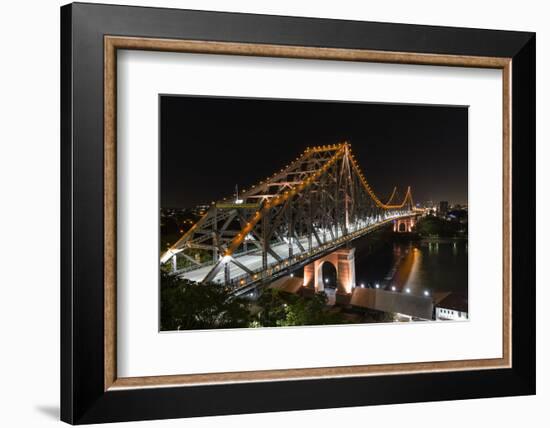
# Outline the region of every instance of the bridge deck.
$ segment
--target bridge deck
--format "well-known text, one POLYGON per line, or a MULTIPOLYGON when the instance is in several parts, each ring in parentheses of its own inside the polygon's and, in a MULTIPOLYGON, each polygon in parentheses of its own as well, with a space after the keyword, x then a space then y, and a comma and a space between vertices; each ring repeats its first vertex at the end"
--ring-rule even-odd
MULTIPOLYGON (((233 256, 236 261, 243 265, 252 272, 260 271, 262 267, 262 254, 260 250, 259 250, 240 255, 237 254, 233 256)), ((347 235, 350 241, 373 231, 391 222, 396 219, 412 215, 408 214, 399 216, 393 216, 373 224, 350 229, 347 235)), ((198 282, 203 281, 213 267, 213 265, 208 265, 182 273, 177 276, 193 281, 198 282)), ((276 243, 270 246, 272 250, 283 262, 289 259, 289 246, 287 242, 276 243)), ((344 237, 341 231, 337 231, 334 240, 323 242, 320 245, 314 237, 312 244, 311 250, 315 250, 322 246, 334 244, 334 249, 343 244, 341 240, 337 242, 338 239, 344 237)), ((299 240, 305 251, 301 252, 300 247, 297 243, 293 243, 292 250, 293 256, 297 256, 309 252, 307 236, 299 240)), ((247 272, 232 262, 230 265, 230 280, 234 280, 247 275, 247 272)), ((213 279, 212 281, 218 283, 224 283, 225 274, 222 268, 213 279)), ((272 266, 278 263, 277 259, 268 253, 267 256, 267 266, 272 266)), ((318 230, 318 235, 322 241, 324 234, 322 230, 318 230)), ((325 232, 326 237, 330 236, 329 232, 325 232)), ((313 254, 312 261, 316 258, 313 254)))
MULTIPOLYGON (((262 257, 260 249, 258 251, 244 255, 236 256, 235 259, 252 271, 256 271, 262 267, 262 257)), ((201 268, 184 273, 180 275, 181 277, 192 281, 201 282, 206 276, 212 268, 212 264, 201 268)), ((280 258, 284 260, 288 258, 288 243, 281 243, 276 245, 271 246, 271 248, 280 258)), ((230 275, 231 279, 237 278, 247 273, 235 264, 230 264, 230 275)), ((213 282, 223 283, 224 279, 224 273, 223 269, 215 276, 213 282)), ((271 254, 267 254, 267 260, 268 266, 277 263, 277 261, 271 254)), ((301 254, 301 250, 297 244, 293 244, 293 254, 297 255, 301 254)), ((299 240, 300 242, 305 249, 307 249, 307 238, 299 240)), ((317 248, 318 246, 316 241, 312 247, 313 248, 317 248)))

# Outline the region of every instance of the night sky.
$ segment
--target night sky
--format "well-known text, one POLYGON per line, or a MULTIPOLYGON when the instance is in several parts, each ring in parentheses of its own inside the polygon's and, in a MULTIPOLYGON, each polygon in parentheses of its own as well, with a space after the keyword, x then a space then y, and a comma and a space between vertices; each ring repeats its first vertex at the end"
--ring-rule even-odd
POLYGON ((429 106, 388 104, 229 98, 174 96, 162 95, 160 101, 161 139, 161 207, 166 208, 189 208, 233 195, 235 184, 246 189, 282 168, 297 157, 307 147, 349 141, 353 151, 370 184, 382 199, 389 195, 396 184, 404 192, 408 184, 412 186, 415 202, 447 200, 451 203, 467 204, 468 172, 468 107, 429 106))

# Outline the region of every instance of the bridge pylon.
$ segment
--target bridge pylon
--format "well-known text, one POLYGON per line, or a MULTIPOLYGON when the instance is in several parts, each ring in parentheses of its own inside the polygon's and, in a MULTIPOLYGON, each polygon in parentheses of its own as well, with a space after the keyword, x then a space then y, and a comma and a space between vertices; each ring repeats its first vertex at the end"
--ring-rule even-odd
POLYGON ((326 287, 322 272, 323 265, 330 262, 336 270, 337 284, 337 294, 350 294, 356 285, 355 270, 355 248, 340 248, 316 260, 304 267, 304 281, 303 286, 312 288, 317 292, 324 292, 326 287))

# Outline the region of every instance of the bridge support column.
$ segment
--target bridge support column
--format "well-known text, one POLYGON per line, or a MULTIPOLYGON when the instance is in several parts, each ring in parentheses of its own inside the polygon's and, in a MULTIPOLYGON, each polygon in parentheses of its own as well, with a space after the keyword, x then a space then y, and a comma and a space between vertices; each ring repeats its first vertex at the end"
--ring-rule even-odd
POLYGON ((322 273, 322 267, 325 262, 329 262, 335 267, 337 275, 337 294, 350 294, 356 285, 355 272, 355 248, 343 248, 335 251, 309 264, 304 267, 304 286, 314 288, 316 292, 325 292, 324 280, 322 273))
POLYGON ((175 253, 172 257, 172 269, 175 273, 177 270, 177 256, 175 253))
POLYGON ((342 249, 337 251, 338 261, 337 273, 338 279, 338 292, 344 292, 349 295, 356 284, 355 269, 355 248, 350 248, 348 249, 342 249))
POLYGON ((229 262, 226 262, 224 266, 224 281, 225 285, 229 285, 231 279, 230 272, 230 266, 229 262))
POLYGON ((303 286, 306 287, 313 287, 314 283, 315 273, 315 268, 314 266, 315 262, 314 262, 304 266, 304 279, 303 286))
POLYGON ((399 233, 408 233, 412 232, 412 228, 416 225, 416 221, 415 217, 407 217, 409 218, 398 219, 394 221, 394 224, 393 231, 399 233))

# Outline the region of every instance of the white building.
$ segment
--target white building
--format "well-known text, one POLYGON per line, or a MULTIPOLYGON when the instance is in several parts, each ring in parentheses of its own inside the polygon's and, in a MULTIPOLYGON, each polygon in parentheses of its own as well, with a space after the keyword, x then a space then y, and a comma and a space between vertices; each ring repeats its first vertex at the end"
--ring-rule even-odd
POLYGON ((463 321, 468 319, 468 304, 467 299, 464 295, 457 293, 445 293, 435 300, 434 315, 435 320, 448 321, 450 320, 455 321, 463 321))
POLYGON ((435 309, 435 320, 468 320, 468 312, 459 311, 454 309, 437 307, 435 309))

